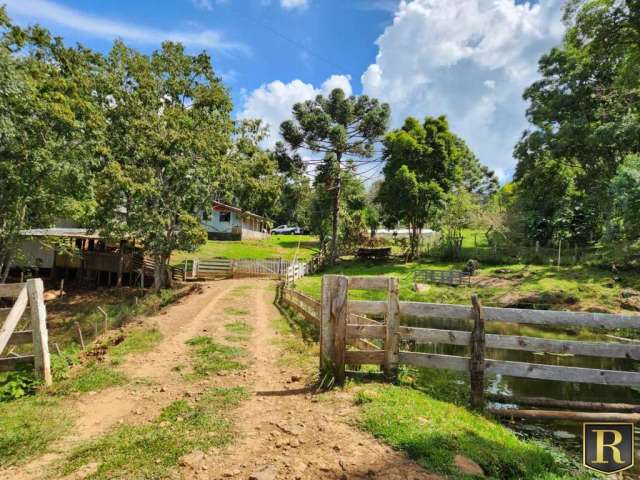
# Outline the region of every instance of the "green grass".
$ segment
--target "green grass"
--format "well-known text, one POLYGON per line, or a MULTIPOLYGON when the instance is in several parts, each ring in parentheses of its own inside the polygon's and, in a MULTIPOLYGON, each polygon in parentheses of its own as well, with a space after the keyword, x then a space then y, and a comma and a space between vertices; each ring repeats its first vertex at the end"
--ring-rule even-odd
POLYGON ((191 339, 187 342, 191 349, 193 374, 197 377, 205 377, 211 374, 241 370, 246 366, 239 360, 245 355, 245 351, 241 348, 222 344, 215 341, 210 337, 204 336, 199 336, 191 339))
POLYGON ((237 322, 229 323, 224 326, 225 330, 231 334, 231 335, 225 337, 226 340, 234 342, 242 342, 247 341, 250 337, 251 333, 253 329, 250 325, 244 322, 238 321, 237 322))
POLYGON ((93 479, 112 479, 116 478, 137 479, 168 478, 171 469, 177 466, 182 456, 195 450, 206 452, 212 448, 221 447, 230 443, 233 438, 233 425, 228 418, 228 413, 248 396, 243 388, 212 388, 199 397, 196 403, 178 399, 167 406, 156 420, 146 425, 123 425, 94 442, 74 450, 60 468, 60 473, 66 475, 76 471, 86 465, 94 462, 99 464, 96 472, 84 478, 93 479))
POLYGON ((71 393, 84 393, 92 391, 97 391, 116 386, 124 385, 129 381, 128 377, 113 366, 103 363, 93 362, 72 372, 69 378, 57 383, 51 388, 51 392, 60 395, 67 395, 71 393))
POLYGON ((117 362, 121 361, 127 355, 132 354, 148 352, 158 345, 162 339, 162 335, 160 331, 154 327, 150 329, 140 329, 129 332, 124 340, 109 350, 109 357, 113 360, 117 362))
POLYGON ((443 474, 456 479, 469 478, 462 476, 453 463, 455 454, 463 455, 479 464, 489 478, 506 479, 516 478, 526 480, 591 478, 587 475, 572 471, 574 467, 564 455, 538 442, 520 440, 513 432, 499 424, 456 405, 437 400, 407 387, 389 386, 368 386, 356 392, 356 403, 361 405, 358 422, 363 429, 382 439, 396 449, 403 451, 431 472, 443 474))
POLYGON ((318 337, 317 329, 305 321, 294 312, 290 310, 284 310, 285 315, 281 315, 277 317, 272 321, 272 325, 279 335, 274 341, 282 351, 282 355, 277 360, 277 365, 282 367, 294 365, 298 367, 307 368, 314 364, 319 354, 319 348, 317 343, 318 337))
POLYGON ((224 313, 225 315, 234 316, 245 316, 249 314, 249 310, 242 308, 232 307, 228 307, 224 309, 224 313))
POLYGON ((14 401, 0 403, 0 468, 16 465, 33 456, 43 453, 72 426, 72 412, 65 407, 61 399, 44 395, 27 397, 14 401))
MULTIPOLYGON (((464 263, 433 261, 422 263, 376 263, 345 259, 338 266, 328 268, 320 274, 305 277, 296 281, 296 288, 316 298, 320 296, 322 274, 340 274, 352 276, 363 275, 378 276, 382 275, 395 276, 400 279, 400 300, 463 304, 469 304, 471 295, 477 293, 484 305, 506 306, 510 300, 518 301, 513 295, 522 295, 522 303, 527 303, 527 296, 533 297, 535 308, 551 308, 555 309, 620 311, 621 292, 623 288, 640 289, 640 274, 633 272, 620 272, 620 282, 612 282, 611 272, 591 266, 557 267, 526 265, 522 264, 482 267, 476 275, 501 280, 502 284, 487 285, 457 286, 430 284, 425 291, 416 292, 413 287, 413 274, 416 270, 427 269, 447 270, 452 269, 462 269, 464 263), (500 273, 507 268, 511 273, 500 273)), ((351 296, 358 299, 384 299, 384 292, 352 291, 351 296)))
POLYGON ((264 259, 281 257, 287 260, 291 260, 297 255, 298 259, 306 260, 318 252, 319 245, 317 237, 306 235, 274 235, 262 240, 228 241, 209 241, 194 252, 176 252, 172 258, 172 264, 176 265, 189 259, 209 259, 222 257, 232 259, 264 259))

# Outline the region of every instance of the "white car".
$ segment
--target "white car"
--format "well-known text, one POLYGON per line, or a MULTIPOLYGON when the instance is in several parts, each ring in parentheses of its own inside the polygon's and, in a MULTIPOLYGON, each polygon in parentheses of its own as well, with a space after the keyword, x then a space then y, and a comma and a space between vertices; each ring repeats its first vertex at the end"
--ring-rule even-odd
POLYGON ((271 230, 271 234, 294 235, 303 233, 302 232, 302 231, 299 227, 295 226, 293 226, 281 225, 271 230))

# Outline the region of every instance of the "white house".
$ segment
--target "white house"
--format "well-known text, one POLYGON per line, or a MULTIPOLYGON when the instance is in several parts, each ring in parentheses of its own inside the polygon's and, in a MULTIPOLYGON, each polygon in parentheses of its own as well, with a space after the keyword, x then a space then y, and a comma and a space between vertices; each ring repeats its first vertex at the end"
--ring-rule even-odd
POLYGON ((213 211, 211 214, 203 213, 202 218, 202 223, 208 234, 209 240, 231 240, 262 239, 266 238, 268 234, 269 221, 265 217, 240 209, 240 208, 213 201, 212 206, 213 211))

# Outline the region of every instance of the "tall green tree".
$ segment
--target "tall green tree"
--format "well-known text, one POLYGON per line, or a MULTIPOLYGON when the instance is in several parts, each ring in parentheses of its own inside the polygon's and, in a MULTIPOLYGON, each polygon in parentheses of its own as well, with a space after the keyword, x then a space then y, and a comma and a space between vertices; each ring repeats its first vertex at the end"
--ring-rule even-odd
POLYGON ((213 193, 226 170, 233 126, 230 117, 232 105, 227 91, 213 71, 210 58, 205 52, 194 56, 186 54, 183 45, 167 42, 150 56, 142 55, 117 41, 109 55, 105 83, 100 93, 109 121, 108 141, 109 155, 98 178, 97 195, 96 225, 101 231, 126 235, 142 244, 155 260, 154 287, 157 291, 171 281, 165 270, 172 252, 177 249, 192 250, 206 241, 206 233, 199 222, 198 213, 209 207, 213 193))
POLYGON ((387 128, 390 112, 388 104, 381 103, 376 99, 365 96, 353 96, 347 97, 341 89, 334 89, 328 97, 318 95, 315 99, 296 104, 293 108, 293 119, 283 122, 280 127, 281 134, 291 149, 296 150, 303 148, 324 154, 324 175, 327 189, 332 193, 332 205, 331 209, 332 225, 331 256, 334 261, 338 254, 338 243, 342 171, 348 158, 371 158, 374 154, 374 145, 384 134, 387 128))
POLYGON ((617 242, 623 242, 628 245, 632 245, 640 240, 640 155, 629 155, 621 165, 611 183, 610 192, 613 199, 613 205, 609 217, 607 229, 607 239, 617 242))
POLYGON ((57 217, 81 217, 91 196, 92 174, 102 154, 105 123, 101 108, 94 95, 97 83, 97 76, 102 60, 101 56, 79 46, 75 48, 66 47, 60 38, 54 38, 41 27, 20 28, 11 24, 5 13, 4 7, 0 9, 0 281, 5 282, 11 265, 20 255, 21 230, 51 226, 57 217))
MULTIPOLYGON (((569 230, 583 230, 574 240, 584 243, 600 237, 612 200, 609 194, 609 184, 626 155, 640 151, 640 0, 571 0, 566 4, 565 13, 566 32, 562 45, 543 55, 539 62, 540 79, 525 90, 524 97, 529 103, 527 117, 531 125, 515 148, 515 156, 518 160, 515 178, 517 182, 549 168, 546 177, 553 176, 553 169, 560 171, 559 163, 568 167, 561 172, 570 175, 563 182, 572 182, 582 197, 579 215, 575 215, 569 230)), ((537 224, 547 221, 541 218, 536 222, 529 222, 532 226, 531 236, 537 236, 537 224)), ((545 218, 567 216, 561 212, 545 212, 545 218)), ((518 188, 521 196, 538 195, 525 188, 518 188)), ((560 232, 551 231, 544 234, 544 238, 549 239, 558 236, 560 232)), ((557 208, 564 209, 566 201, 556 199, 557 208)), ((529 210, 524 215, 537 216, 536 210, 529 210)), ((534 205, 533 197, 526 202, 534 205)))
POLYGON ((447 119, 443 116, 437 118, 426 117, 423 123, 412 117, 407 118, 402 128, 389 133, 384 140, 384 180, 377 198, 387 223, 403 223, 410 229, 410 249, 409 256, 413 259, 417 255, 423 228, 430 224, 434 226, 438 223, 447 194, 458 189, 466 188, 466 184, 470 185, 479 178, 477 174, 483 170, 474 164, 474 169, 470 170, 467 166, 478 160, 460 139, 450 131, 447 119), (469 177, 464 174, 470 172, 469 177))

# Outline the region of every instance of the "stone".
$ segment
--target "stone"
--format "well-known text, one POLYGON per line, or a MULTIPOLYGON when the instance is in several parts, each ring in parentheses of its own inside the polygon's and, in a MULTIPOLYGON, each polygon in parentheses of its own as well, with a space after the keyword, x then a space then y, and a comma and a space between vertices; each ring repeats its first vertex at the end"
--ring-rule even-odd
POLYGON ((640 311, 640 297, 631 297, 624 299, 621 303, 622 308, 629 310, 638 311, 640 311))
POLYGON ((258 471, 254 472, 249 476, 249 480, 276 480, 277 473, 273 468, 268 467, 258 471))
POLYGON ((484 472, 482 468, 477 463, 470 459, 464 456, 457 454, 454 458, 454 463, 460 472, 465 475, 474 476, 484 476, 484 472))
POLYGON ((196 470, 200 468, 206 459, 205 453, 199 450, 195 450, 185 455, 180 459, 180 466, 187 467, 196 470))

